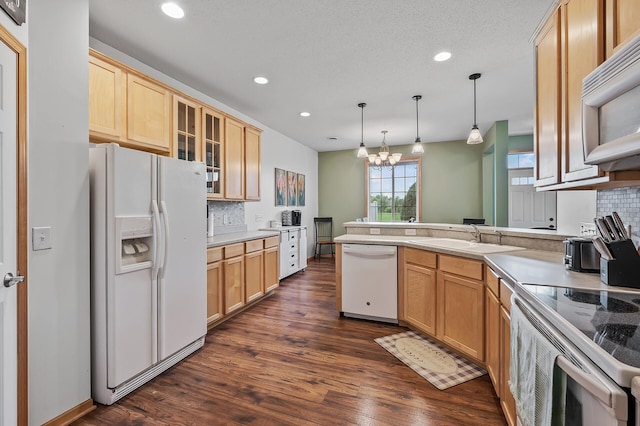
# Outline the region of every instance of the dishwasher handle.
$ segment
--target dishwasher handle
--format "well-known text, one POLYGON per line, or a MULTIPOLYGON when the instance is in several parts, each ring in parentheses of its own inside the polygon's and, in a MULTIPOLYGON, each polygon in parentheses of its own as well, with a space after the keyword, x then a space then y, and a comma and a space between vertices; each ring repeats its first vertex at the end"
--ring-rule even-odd
POLYGON ((371 258, 378 258, 392 256, 396 255, 397 251, 397 246, 384 246, 362 245, 343 245, 343 254, 348 254, 353 256, 371 258))

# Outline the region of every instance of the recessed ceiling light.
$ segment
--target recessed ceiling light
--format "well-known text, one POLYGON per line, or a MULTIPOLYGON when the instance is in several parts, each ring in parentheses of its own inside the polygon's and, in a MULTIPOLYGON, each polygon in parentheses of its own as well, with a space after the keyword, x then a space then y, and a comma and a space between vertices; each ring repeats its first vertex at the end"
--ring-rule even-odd
POLYGON ((182 8, 178 5, 176 3, 170 2, 166 2, 168 3, 163 3, 161 7, 162 11, 168 16, 172 18, 179 19, 184 17, 184 12, 182 8))
POLYGON ((444 51, 439 53, 434 56, 434 60, 439 62, 444 61, 445 61, 451 58, 452 54, 450 52, 444 51))
POLYGON ((326 139, 330 141, 336 141, 339 139, 336 137, 327 137, 326 139))
POLYGON ((309 112, 304 111, 299 113, 299 115, 302 117, 308 117, 312 114, 309 112))
POLYGON ((266 77, 260 76, 256 77, 255 76, 254 81, 255 83, 263 85, 268 83, 269 81, 266 77))

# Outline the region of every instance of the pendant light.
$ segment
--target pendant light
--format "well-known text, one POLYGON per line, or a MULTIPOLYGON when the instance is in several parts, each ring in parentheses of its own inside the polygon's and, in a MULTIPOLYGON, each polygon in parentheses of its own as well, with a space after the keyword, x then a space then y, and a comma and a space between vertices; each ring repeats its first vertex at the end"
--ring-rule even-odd
POLYGON ((419 100, 423 97, 420 95, 415 95, 411 98, 416 101, 416 138, 412 148, 412 154, 423 154, 424 152, 424 148, 421 142, 421 140, 419 136, 418 121, 418 104, 419 100))
POLYGON ((363 137, 363 115, 364 107, 366 107, 366 103, 359 103, 358 105, 361 109, 361 141, 357 154, 357 158, 365 158, 369 155, 364 144, 363 137))
POLYGON ((478 144, 483 143, 483 139, 477 125, 476 114, 476 80, 481 77, 481 73, 474 73, 469 76, 469 80, 473 80, 474 86, 474 123, 471 131, 467 140, 467 144, 478 144))

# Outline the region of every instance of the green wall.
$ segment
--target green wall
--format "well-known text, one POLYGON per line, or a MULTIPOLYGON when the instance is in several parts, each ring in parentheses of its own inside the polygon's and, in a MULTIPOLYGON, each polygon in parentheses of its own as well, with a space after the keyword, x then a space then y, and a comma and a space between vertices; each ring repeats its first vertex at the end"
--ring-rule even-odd
MULTIPOLYGON (((424 144, 425 152, 422 156, 422 187, 421 196, 422 216, 418 221, 425 222, 462 223, 463 218, 468 217, 477 218, 482 217, 482 157, 484 145, 467 145, 465 141, 450 141, 424 144)), ((345 232, 342 223, 366 216, 365 179, 365 161, 356 158, 356 150, 322 152, 318 153, 318 202, 319 216, 330 216, 334 218, 334 235, 340 235, 345 232)), ((404 156, 411 156, 411 145, 391 147, 392 152, 402 152, 404 156)), ((379 147, 367 147, 371 153, 379 151, 379 147)))
POLYGON ((508 149, 509 153, 514 152, 520 152, 533 151, 533 134, 528 135, 508 136, 508 149))
MULTIPOLYGON (((488 224, 504 227, 508 226, 508 180, 507 157, 509 149, 508 121, 497 121, 486 133, 484 139, 484 155, 485 159, 483 167, 484 184, 483 189, 484 199, 488 201, 493 197, 493 209, 489 206, 485 206, 484 211, 485 217, 488 224), (493 176, 493 189, 489 184, 489 176, 493 176), (491 213, 494 215, 491 220, 491 213)), ((514 144, 522 142, 518 139, 514 144)))

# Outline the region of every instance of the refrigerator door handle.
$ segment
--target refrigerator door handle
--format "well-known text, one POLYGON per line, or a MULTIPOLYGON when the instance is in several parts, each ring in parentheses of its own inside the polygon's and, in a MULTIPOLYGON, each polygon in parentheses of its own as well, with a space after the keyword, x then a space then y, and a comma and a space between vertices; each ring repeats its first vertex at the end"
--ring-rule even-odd
POLYGON ((159 236, 160 232, 160 215, 157 200, 153 199, 152 202, 152 209, 153 219, 155 227, 155 231, 153 241, 154 241, 153 260, 152 279, 155 279, 160 268, 159 246, 160 240, 159 236))
POLYGON ((168 251, 169 243, 169 217, 168 212, 165 201, 163 199, 160 203, 161 210, 163 214, 162 219, 164 227, 164 240, 162 269, 160 272, 160 278, 164 278, 165 270, 166 270, 165 266, 167 262, 169 249, 168 251))

